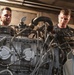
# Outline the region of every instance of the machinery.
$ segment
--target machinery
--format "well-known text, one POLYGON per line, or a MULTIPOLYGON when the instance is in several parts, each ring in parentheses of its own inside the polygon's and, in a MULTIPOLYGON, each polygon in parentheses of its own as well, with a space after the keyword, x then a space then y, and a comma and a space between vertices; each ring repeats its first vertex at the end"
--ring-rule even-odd
POLYGON ((10 29, 10 27, 5 27, 5 30, 4 27, 1 27, 0 29, 4 28, 4 33, 2 32, 0 32, 0 75, 63 75, 63 65, 60 61, 64 62, 63 61, 65 56, 65 54, 63 50, 64 49, 69 49, 70 52, 73 44, 71 43, 70 42, 71 38, 68 42, 64 37, 65 41, 66 40, 63 44, 63 45, 67 45, 65 47, 63 46, 62 48, 62 44, 59 43, 60 42, 55 42, 55 36, 52 31, 53 31, 53 24, 50 18, 43 16, 39 17, 38 17, 32 20, 32 23, 28 26, 22 22, 26 19, 25 18, 24 16, 21 20, 21 23, 19 25, 16 30, 19 29, 18 32, 15 32, 14 30, 14 34, 13 36, 9 35, 12 33, 8 33, 10 29), (43 22, 41 23, 39 25, 39 22, 43 22))

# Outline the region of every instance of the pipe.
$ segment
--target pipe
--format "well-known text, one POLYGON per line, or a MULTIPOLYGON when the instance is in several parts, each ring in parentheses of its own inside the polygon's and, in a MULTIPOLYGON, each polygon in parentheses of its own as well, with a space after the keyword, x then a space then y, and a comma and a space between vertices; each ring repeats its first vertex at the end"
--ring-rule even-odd
MULTIPOLYGON (((26 1, 21 2, 23 1, 0 1, 0 5, 9 5, 13 7, 13 6, 16 7, 25 8, 26 7, 35 8, 36 9, 37 8, 38 9, 50 11, 49 10, 55 11, 59 11, 63 8, 61 7, 55 6, 41 3, 37 2, 28 1, 24 0, 26 1)), ((72 11, 73 12, 74 12, 73 8, 72 11)))
POLYGON ((36 2, 32 2, 32 1, 23 1, 23 2, 19 2, 19 1, 17 2, 16 1, 0 1, 0 5, 10 5, 11 6, 12 5, 12 6, 16 6, 17 7, 20 6, 21 9, 22 7, 30 7, 31 8, 32 7, 32 8, 38 8, 38 9, 41 9, 44 10, 45 9, 45 10, 55 10, 55 11, 59 11, 61 8, 60 7, 52 6, 52 5, 47 5, 42 3, 36 3, 36 2), (22 5, 20 6, 20 5, 22 5), (21 6, 23 6, 21 7, 21 6))

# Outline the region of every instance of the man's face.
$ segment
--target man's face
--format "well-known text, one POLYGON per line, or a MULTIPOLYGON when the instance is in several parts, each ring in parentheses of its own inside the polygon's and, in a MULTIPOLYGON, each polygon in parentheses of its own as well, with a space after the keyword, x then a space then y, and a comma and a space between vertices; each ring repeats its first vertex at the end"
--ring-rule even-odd
POLYGON ((60 13, 58 17, 58 23, 59 21, 58 26, 61 28, 66 28, 67 25, 70 20, 70 15, 65 15, 62 13, 60 13))
POLYGON ((1 24, 5 25, 9 25, 11 21, 11 12, 8 10, 3 10, 1 16, 1 20, 3 23, 1 24))

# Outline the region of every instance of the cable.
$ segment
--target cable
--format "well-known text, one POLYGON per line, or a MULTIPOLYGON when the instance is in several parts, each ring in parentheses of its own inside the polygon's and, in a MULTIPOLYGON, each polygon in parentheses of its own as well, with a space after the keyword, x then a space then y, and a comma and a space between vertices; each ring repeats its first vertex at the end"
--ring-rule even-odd
MULTIPOLYGON (((40 58, 36 65, 34 69, 30 75, 34 75, 38 69, 39 69, 43 62, 43 59, 51 49, 49 48, 50 49, 43 54, 41 54, 40 58)), ((54 39, 52 39, 49 45, 50 48, 52 44, 54 40, 54 39)))
POLYGON ((1 71, 0 70, 0 74, 4 72, 9 72, 11 74, 9 75, 13 75, 13 74, 10 70, 6 69, 1 71))

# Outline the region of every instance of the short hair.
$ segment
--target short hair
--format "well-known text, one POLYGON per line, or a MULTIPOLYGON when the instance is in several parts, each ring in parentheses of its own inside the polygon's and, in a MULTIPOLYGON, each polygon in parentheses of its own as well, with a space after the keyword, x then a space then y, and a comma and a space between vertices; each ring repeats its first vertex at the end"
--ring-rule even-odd
POLYGON ((71 17, 71 10, 66 8, 63 9, 59 12, 62 13, 65 15, 70 15, 71 17))
POLYGON ((2 8, 0 13, 2 13, 3 10, 10 10, 8 11, 12 12, 11 8, 7 7, 3 7, 5 8, 2 8))

